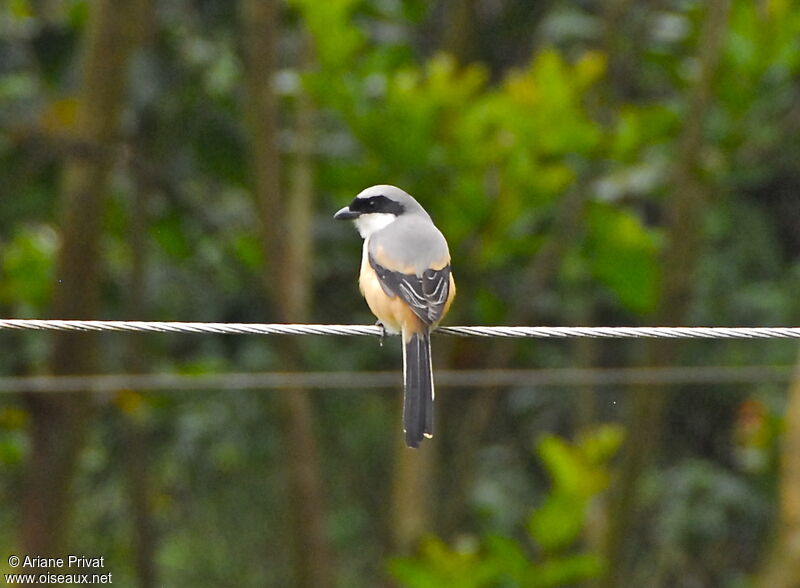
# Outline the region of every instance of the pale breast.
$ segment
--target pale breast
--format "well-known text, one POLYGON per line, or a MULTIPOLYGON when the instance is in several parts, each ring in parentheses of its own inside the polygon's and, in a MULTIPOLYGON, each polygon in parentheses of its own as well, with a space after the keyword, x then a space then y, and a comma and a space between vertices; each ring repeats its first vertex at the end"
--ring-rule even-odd
POLYGON ((404 326, 411 327, 414 332, 419 321, 409 307, 399 297, 388 295, 381 285, 377 276, 369 263, 368 244, 365 242, 359 279, 360 290, 373 314, 379 319, 388 332, 393 334, 400 333, 404 326))

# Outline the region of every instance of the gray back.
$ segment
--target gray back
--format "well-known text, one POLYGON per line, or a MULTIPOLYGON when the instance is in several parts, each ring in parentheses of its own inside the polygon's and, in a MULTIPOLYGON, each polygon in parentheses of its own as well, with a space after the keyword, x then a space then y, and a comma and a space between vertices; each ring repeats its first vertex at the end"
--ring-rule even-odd
POLYGON ((431 267, 439 267, 449 262, 449 252, 447 243, 443 235, 435 226, 426 212, 412 198, 408 196, 419 208, 419 212, 407 207, 406 212, 385 228, 373 234, 369 240, 369 251, 373 256, 377 250, 382 247, 385 255, 400 267, 411 267, 415 269, 416 274, 421 276, 424 271, 431 267))

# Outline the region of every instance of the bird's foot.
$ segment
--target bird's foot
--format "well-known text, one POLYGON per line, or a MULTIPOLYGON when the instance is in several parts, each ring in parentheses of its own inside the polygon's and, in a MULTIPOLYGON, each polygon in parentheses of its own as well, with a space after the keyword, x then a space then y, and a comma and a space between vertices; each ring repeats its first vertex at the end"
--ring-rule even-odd
POLYGON ((376 321, 375 325, 380 327, 381 329, 381 333, 379 337, 379 344, 382 348, 384 344, 384 340, 386 336, 386 329, 384 325, 381 321, 376 321))

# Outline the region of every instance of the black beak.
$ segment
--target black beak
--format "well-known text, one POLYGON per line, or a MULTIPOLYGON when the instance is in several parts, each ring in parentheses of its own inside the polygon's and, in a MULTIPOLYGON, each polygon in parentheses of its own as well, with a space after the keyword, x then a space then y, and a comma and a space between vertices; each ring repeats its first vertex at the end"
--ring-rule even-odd
POLYGON ((337 211, 333 217, 336 220, 353 220, 359 217, 360 213, 356 211, 352 211, 348 206, 346 206, 337 211))

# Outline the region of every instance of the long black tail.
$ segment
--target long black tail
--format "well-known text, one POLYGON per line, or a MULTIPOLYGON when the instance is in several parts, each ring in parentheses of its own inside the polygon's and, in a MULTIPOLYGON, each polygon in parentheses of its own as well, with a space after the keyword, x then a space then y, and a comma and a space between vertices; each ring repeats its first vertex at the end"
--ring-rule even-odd
POLYGON ((434 394, 429 333, 427 329, 422 332, 413 335, 404 345, 404 407, 403 420, 406 446, 416 448, 424 437, 432 437, 433 431, 433 408, 434 394))

